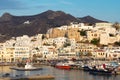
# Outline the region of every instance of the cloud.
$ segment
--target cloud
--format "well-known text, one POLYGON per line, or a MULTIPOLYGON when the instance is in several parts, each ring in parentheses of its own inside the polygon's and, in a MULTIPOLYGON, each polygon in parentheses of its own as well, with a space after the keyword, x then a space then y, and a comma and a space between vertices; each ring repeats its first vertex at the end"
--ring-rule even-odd
POLYGON ((49 8, 57 5, 53 4, 50 4, 46 3, 47 4, 40 4, 35 6, 34 8, 49 8))
POLYGON ((0 11, 9 11, 7 10, 12 11, 19 11, 17 10, 26 11, 30 10, 28 11, 32 10, 37 9, 35 10, 40 9, 45 9, 50 8, 56 5, 55 4, 55 3, 50 2, 52 3, 48 2, 47 1, 47 0, 46 1, 34 0, 0 0, 0 11))
POLYGON ((60 2, 63 4, 67 5, 71 5, 73 4, 69 1, 66 1, 64 0, 60 2))
POLYGON ((0 0, 0 10, 4 10, 8 9, 6 10, 15 9, 22 9, 25 8, 21 5, 23 5, 23 3, 17 0, 0 0))

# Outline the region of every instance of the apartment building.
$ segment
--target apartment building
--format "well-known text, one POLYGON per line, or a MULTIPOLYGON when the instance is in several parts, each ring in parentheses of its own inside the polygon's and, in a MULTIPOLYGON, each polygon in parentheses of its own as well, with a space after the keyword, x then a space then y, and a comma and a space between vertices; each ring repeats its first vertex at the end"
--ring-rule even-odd
POLYGON ((14 57, 15 61, 19 61, 30 58, 30 52, 29 47, 14 47, 14 57))
POLYGON ((101 35, 100 31, 96 30, 90 30, 92 31, 87 31, 87 40, 90 41, 95 38, 98 39, 100 38, 100 33, 101 35))
POLYGON ((63 47, 67 40, 67 38, 63 37, 57 37, 59 38, 55 38, 53 41, 55 47, 58 48, 63 47))
POLYGON ((107 54, 105 50, 101 49, 96 49, 98 50, 94 50, 92 53, 94 59, 104 59, 108 56, 106 56, 107 54))

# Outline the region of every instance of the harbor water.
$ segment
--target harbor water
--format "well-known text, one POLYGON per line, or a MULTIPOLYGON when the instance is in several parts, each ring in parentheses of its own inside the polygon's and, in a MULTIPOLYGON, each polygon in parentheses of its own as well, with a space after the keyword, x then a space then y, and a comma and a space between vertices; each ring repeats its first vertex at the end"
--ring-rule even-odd
POLYGON ((115 75, 117 76, 113 75, 93 75, 88 73, 90 72, 86 72, 82 70, 65 70, 59 69, 49 66, 43 66, 43 70, 31 71, 18 71, 9 69, 10 66, 0 66, 0 76, 1 78, 4 74, 9 73, 11 77, 12 76, 23 76, 38 75, 53 75, 55 78, 55 80, 120 80, 120 75, 115 75))

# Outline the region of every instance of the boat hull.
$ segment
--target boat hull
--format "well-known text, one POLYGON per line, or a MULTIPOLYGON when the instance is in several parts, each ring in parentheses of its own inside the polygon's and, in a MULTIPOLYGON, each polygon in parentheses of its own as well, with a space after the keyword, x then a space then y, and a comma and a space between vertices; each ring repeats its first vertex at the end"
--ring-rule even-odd
POLYGON ((86 66, 82 67, 84 71, 91 71, 91 68, 89 66, 86 66))
POLYGON ((29 71, 38 70, 42 70, 42 68, 38 68, 28 69, 16 67, 11 67, 10 69, 21 71, 29 71))
POLYGON ((56 66, 56 68, 63 69, 70 69, 72 67, 68 66, 56 66))
POLYGON ((112 71, 99 70, 95 69, 97 70, 92 69, 90 70, 89 71, 90 74, 94 74, 97 75, 95 74, 104 75, 111 75, 112 73, 112 71))

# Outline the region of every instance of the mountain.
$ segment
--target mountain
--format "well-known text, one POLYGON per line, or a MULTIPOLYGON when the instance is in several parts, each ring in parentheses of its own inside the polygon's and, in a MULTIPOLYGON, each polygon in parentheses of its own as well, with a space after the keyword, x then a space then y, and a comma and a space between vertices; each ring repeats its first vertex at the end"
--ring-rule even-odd
POLYGON ((11 36, 20 36, 24 34, 31 36, 39 33, 46 33, 47 30, 52 27, 59 27, 59 26, 68 24, 73 21, 76 21, 77 19, 71 15, 69 14, 67 14, 61 11, 53 11, 49 10, 49 11, 44 12, 40 14, 32 16, 14 16, 8 13, 2 14, 4 15, 0 17, 0 33, 6 35, 4 34, 9 34, 11 36), (23 24, 27 21, 31 22, 28 24, 23 24))
POLYGON ((0 21, 7 21, 11 20, 12 16, 12 15, 8 13, 4 13, 0 19, 0 21))
POLYGON ((43 34, 47 32, 48 29, 62 26, 63 25, 67 25, 71 23, 69 22, 89 22, 93 23, 101 21, 93 18, 89 16, 81 18, 79 18, 79 19, 69 14, 64 13, 66 12, 59 11, 55 11, 49 10, 40 14, 29 16, 15 16, 8 13, 4 13, 0 18, 0 42, 10 38, 13 37, 15 37, 25 35, 31 36, 35 35, 39 33, 43 33, 43 34))
POLYGON ((100 22, 106 22, 108 21, 104 21, 97 19, 96 19, 90 16, 84 16, 86 17, 78 18, 78 19, 80 22, 85 23, 89 23, 94 24, 100 22))

